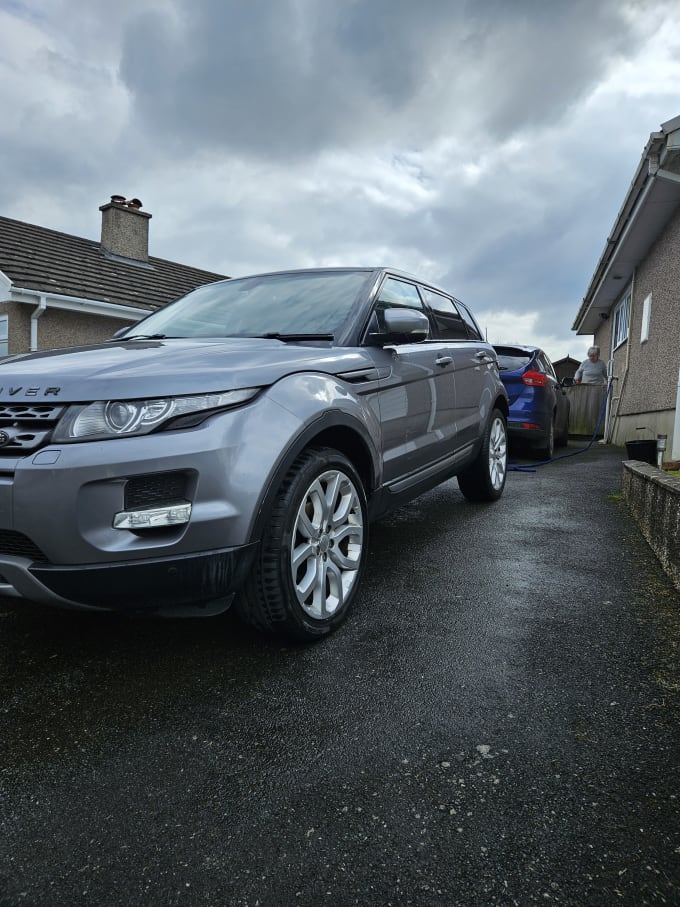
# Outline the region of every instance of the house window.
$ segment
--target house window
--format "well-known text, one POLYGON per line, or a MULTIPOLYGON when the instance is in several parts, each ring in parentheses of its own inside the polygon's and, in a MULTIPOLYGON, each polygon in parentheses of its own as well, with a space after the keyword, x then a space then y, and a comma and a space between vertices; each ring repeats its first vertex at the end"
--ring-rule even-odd
POLYGON ((615 309, 613 315, 612 340, 612 347, 615 348, 627 340, 628 336, 631 295, 630 289, 615 309))
POLYGON ((4 356, 8 355, 8 316, 3 314, 0 318, 0 356, 4 356))
POLYGON ((651 312, 652 295, 650 293, 645 299, 643 303, 642 321, 641 330, 640 342, 643 343, 649 339, 649 331, 651 312))

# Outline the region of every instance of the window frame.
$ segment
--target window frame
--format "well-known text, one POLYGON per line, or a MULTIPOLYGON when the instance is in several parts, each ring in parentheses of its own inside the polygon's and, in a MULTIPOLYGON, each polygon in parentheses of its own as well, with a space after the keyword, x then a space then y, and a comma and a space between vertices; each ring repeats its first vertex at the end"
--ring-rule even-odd
POLYGON ((632 289, 630 286, 624 293, 614 309, 612 315, 612 350, 616 349, 628 340, 630 332, 630 316, 632 297, 632 289))

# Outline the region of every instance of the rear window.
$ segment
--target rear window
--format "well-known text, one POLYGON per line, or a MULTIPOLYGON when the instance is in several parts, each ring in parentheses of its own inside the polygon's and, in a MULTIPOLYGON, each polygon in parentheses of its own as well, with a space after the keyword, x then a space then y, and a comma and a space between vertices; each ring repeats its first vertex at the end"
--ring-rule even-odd
POLYGON ((525 368, 529 363, 532 357, 528 354, 517 351, 513 352, 503 352, 496 348, 499 371, 515 371, 525 368))

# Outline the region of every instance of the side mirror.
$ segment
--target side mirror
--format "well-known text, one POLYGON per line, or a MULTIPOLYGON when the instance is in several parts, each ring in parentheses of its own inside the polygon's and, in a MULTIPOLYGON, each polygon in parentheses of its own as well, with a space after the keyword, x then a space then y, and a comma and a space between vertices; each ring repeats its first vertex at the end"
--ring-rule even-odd
POLYGON ((430 332, 430 325, 427 316, 422 312, 415 309, 403 308, 384 309, 383 316, 384 329, 377 332, 371 331, 368 338, 377 345, 384 345, 396 343, 416 343, 427 339, 430 332))

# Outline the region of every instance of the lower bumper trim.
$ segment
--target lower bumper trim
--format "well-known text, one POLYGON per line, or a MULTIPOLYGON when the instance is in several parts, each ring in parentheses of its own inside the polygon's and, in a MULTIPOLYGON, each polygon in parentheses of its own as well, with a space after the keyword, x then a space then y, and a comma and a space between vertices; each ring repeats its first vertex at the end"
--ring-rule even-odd
POLYGON ((34 564, 28 569, 32 576, 55 596, 75 605, 127 612, 170 612, 174 607, 186 613, 188 607, 195 607, 198 614, 206 612, 205 603, 228 598, 241 587, 251 567, 257 548, 257 542, 243 547, 139 561, 117 562, 93 565, 58 566, 34 564))

